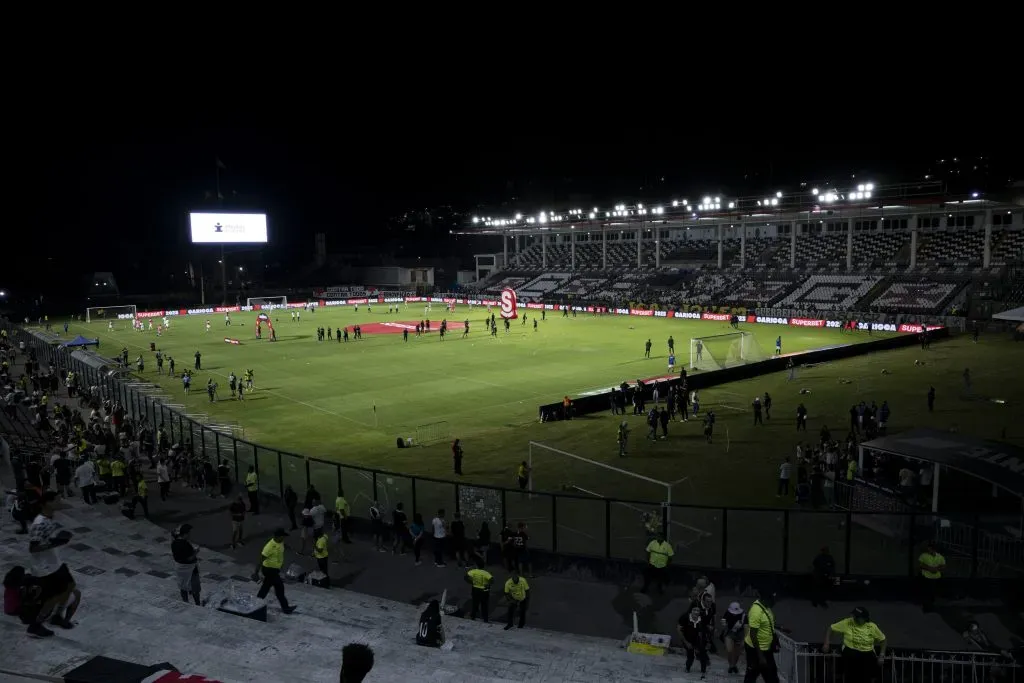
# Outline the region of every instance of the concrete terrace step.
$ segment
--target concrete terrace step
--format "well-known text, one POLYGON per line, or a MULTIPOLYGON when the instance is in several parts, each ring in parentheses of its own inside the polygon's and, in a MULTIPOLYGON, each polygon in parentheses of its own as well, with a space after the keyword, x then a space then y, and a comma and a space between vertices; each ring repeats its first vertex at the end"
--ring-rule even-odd
MULTIPOLYGON (((377 663, 368 681, 435 681, 475 683, 506 681, 688 681, 699 677, 684 674, 679 657, 645 657, 626 653, 617 640, 531 629, 503 631, 500 620, 505 610, 492 605, 492 624, 453 618, 445 619, 446 631, 456 647, 449 653, 414 646, 413 636, 420 607, 341 589, 326 590, 294 583, 286 586, 289 600, 300 607, 293 615, 282 615, 271 593, 266 624, 183 603, 179 598, 172 570, 169 533, 144 519, 128 520, 113 506, 87 506, 73 498, 68 509, 57 512, 56 520, 76 535, 62 553, 84 593, 78 628, 42 642, 26 637, 21 622, 8 618, 0 621, 0 661, 35 674, 65 671, 93 655, 107 655, 146 664, 169 661, 182 671, 206 674, 227 681, 336 681, 341 646, 349 642, 365 642, 375 649, 377 663)), ((229 580, 238 593, 255 593, 257 585, 246 579, 254 567, 238 564, 229 556, 204 548, 199 555, 205 596, 226 586, 229 580)), ((0 566, 4 569, 27 561, 26 537, 14 535, 12 525, 0 529, 0 566)), ((712 681, 725 669, 716 662, 712 681)))

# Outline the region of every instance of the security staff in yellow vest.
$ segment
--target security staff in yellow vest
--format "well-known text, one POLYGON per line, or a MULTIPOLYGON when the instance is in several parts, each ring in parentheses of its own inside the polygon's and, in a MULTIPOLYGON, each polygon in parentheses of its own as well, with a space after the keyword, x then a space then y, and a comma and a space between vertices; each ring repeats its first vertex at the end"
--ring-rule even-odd
POLYGON ((775 593, 769 593, 762 597, 756 591, 757 598, 748 610, 747 627, 744 643, 746 655, 746 668, 744 683, 755 683, 759 677, 766 683, 779 683, 777 666, 774 656, 775 648, 775 634, 776 620, 771 608, 775 601, 775 593))
POLYGON ((125 462, 119 457, 114 457, 111 462, 111 469, 113 482, 113 486, 120 496, 124 496, 126 491, 125 474, 125 462))
POLYGON ((99 477, 105 484, 105 492, 109 492, 113 491, 113 480, 111 474, 111 465, 110 461, 105 454, 98 456, 95 462, 97 469, 97 473, 99 477))
POLYGON ((484 564, 482 559, 478 559, 476 568, 469 570, 465 576, 465 581, 472 586, 471 620, 475 620, 479 609, 486 624, 489 620, 489 590, 493 580, 493 576, 483 568, 484 564))
POLYGON ((674 554, 674 549, 666 540, 663 532, 659 531, 654 539, 646 546, 646 551, 649 555, 649 559, 644 576, 642 592, 646 592, 651 581, 657 584, 659 593, 663 593, 667 575, 667 567, 674 554))
POLYGON ((329 588, 330 586, 328 554, 329 541, 327 532, 325 527, 320 529, 320 535, 316 538, 313 548, 313 556, 317 563, 318 568, 325 576, 324 582, 323 586, 329 588))
POLYGON ((526 579, 520 576, 518 570, 513 568, 509 579, 505 582, 504 593, 508 601, 507 623, 504 630, 510 630, 513 626, 514 619, 517 609, 519 613, 518 628, 524 628, 525 622, 526 610, 528 606, 530 587, 526 579))
POLYGON ((258 478, 254 465, 250 465, 245 480, 245 484, 250 505, 249 512, 254 515, 259 514, 258 485, 258 478))
POLYGON ((295 607, 288 604, 285 594, 281 573, 283 567, 285 547, 284 540, 289 534, 282 528, 278 528, 274 533, 273 538, 268 541, 261 552, 261 563, 254 577, 255 581, 261 572, 264 580, 256 596, 262 599, 266 598, 271 588, 273 588, 282 610, 286 615, 293 612, 295 607))
POLYGON ((842 658, 846 683, 871 683, 880 673, 879 668, 884 658, 886 650, 886 638, 877 625, 871 621, 868 611, 862 607, 856 607, 851 616, 833 624, 826 630, 822 651, 827 654, 830 649, 831 633, 843 633, 842 658), (876 655, 876 646, 879 648, 876 655))
POLYGON ((145 480, 142 476, 139 476, 136 485, 136 491, 132 501, 132 514, 133 516, 137 505, 141 504, 144 516, 148 519, 148 486, 145 480))
POLYGON ((942 577, 942 573, 945 568, 945 558, 937 552, 934 543, 928 542, 925 551, 918 557, 918 564, 921 577, 922 589, 922 603, 924 612, 931 611, 938 591, 938 584, 942 577))

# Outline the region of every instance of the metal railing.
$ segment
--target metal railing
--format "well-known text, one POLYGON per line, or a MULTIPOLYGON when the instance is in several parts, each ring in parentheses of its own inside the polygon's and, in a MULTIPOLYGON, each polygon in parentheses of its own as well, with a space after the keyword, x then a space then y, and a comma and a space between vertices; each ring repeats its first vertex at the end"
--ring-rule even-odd
MULTIPOLYGON (((273 448, 245 440, 234 425, 217 424, 215 416, 187 414, 179 397, 153 390, 154 385, 113 371, 117 361, 110 360, 108 369, 94 366, 3 321, 11 337, 35 347, 38 358, 49 366, 75 370, 85 387, 98 386, 105 397, 118 401, 132 418, 146 418, 155 427, 163 426, 172 443, 180 443, 188 452, 231 465, 236 481, 243 479, 250 466, 256 467, 261 494, 280 499, 288 485, 301 495, 312 484, 328 502, 343 489, 356 517, 367 517, 371 503, 378 500, 387 510, 402 501, 407 509, 431 516, 440 508, 460 512, 471 534, 485 521, 495 538, 504 521, 527 523, 532 548, 553 553, 626 561, 641 561, 650 536, 649 520, 662 520, 661 528, 675 547, 677 564, 695 568, 801 574, 809 573, 812 560, 822 546, 828 546, 842 575, 905 577, 916 575, 917 557, 926 541, 936 540, 935 515, 915 512, 753 508, 732 508, 616 499, 562 492, 538 492, 430 478, 330 461, 273 448)), ((957 542, 957 557, 948 564, 948 577, 1020 576, 1024 569, 1008 575, 1006 567, 987 562, 981 533, 972 533, 957 542)), ((961 522, 970 528, 993 527, 996 522, 976 515, 961 522)))
MULTIPOLYGON (((895 650, 887 653, 874 672, 874 680, 880 683, 1015 683, 1024 682, 1024 669, 1006 652, 905 651, 895 650)), ((776 657, 780 680, 784 683, 842 683, 847 680, 844 676, 843 658, 839 646, 826 653, 818 646, 793 640, 784 634, 777 633, 780 647, 776 657)))

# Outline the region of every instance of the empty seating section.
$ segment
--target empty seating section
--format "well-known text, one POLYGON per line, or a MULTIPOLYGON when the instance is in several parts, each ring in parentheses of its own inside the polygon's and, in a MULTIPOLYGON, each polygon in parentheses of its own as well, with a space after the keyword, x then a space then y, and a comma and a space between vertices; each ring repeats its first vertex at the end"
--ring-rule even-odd
POLYGON ((835 234, 821 234, 812 236, 797 236, 797 263, 810 267, 845 267, 846 255, 846 237, 835 234))
POLYGON ((564 282, 570 278, 570 273, 544 273, 517 288, 517 293, 521 296, 532 299, 538 299, 552 292, 556 289, 564 282))
POLYGON ((787 307, 805 309, 812 307, 818 310, 844 311, 851 310, 858 301, 868 293, 871 288, 881 280, 882 276, 872 275, 812 275, 777 305, 787 307))
POLYGON ((886 312, 911 312, 935 314, 939 312, 963 285, 963 282, 938 282, 922 279, 893 282, 877 297, 871 302, 870 306, 886 312))
POLYGON ((796 284, 794 280, 743 278, 733 284, 731 288, 725 291, 721 292, 717 300, 720 304, 751 307, 762 306, 770 306, 785 296, 796 284))
POLYGON ((1004 266, 1012 262, 1019 262, 1024 260, 1024 231, 1016 230, 993 234, 993 246, 991 252, 991 266, 1004 266))
POLYGON ((984 251, 984 233, 980 231, 958 232, 950 232, 942 231, 927 234, 918 248, 917 261, 918 265, 971 266, 982 264, 984 251))
MULTIPOLYGON (((863 270, 882 267, 893 268, 897 267, 898 261, 904 264, 909 263, 909 253, 901 259, 901 251, 910 239, 904 234, 870 232, 862 234, 855 234, 853 240, 853 264, 856 269, 863 270)), ((845 262, 845 250, 842 256, 845 262)))

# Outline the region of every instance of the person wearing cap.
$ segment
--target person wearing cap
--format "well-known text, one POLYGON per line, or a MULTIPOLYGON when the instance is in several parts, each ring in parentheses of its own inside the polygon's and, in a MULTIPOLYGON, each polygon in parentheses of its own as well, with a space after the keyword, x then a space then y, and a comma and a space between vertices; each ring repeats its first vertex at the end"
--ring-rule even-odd
POLYGON ((68 567, 60 558, 57 548, 68 543, 72 532, 62 529, 52 518, 58 507, 56 492, 47 491, 41 496, 39 513, 30 526, 28 536, 34 585, 39 590, 33 603, 39 607, 27 630, 28 634, 34 637, 54 636, 53 632, 43 625, 48 618, 51 624, 69 630, 75 626, 71 620, 81 601, 81 594, 68 567))
POLYGON ((720 622, 723 629, 722 636, 725 645, 728 668, 728 673, 738 673, 738 661, 743 650, 742 643, 746 622, 745 613, 740 603, 733 601, 728 607, 720 622))
POLYGON ((822 651, 827 654, 831 649, 830 640, 832 633, 843 633, 842 658, 846 683, 869 683, 877 676, 886 652, 886 637, 877 625, 871 621, 868 611, 862 607, 856 607, 850 616, 831 625, 825 632, 822 651))
POLYGON ((934 542, 928 542, 925 551, 918 557, 918 563, 922 584, 922 602, 923 610, 927 612, 933 608, 935 598, 938 591, 938 582, 942 577, 942 573, 945 568, 945 558, 937 551, 934 542))
POLYGON ((779 683, 778 669, 774 656, 776 641, 775 631, 776 623, 772 608, 776 595, 770 592, 763 597, 756 591, 757 598, 748 610, 746 635, 743 641, 746 655, 746 670, 743 683, 755 683, 759 677, 766 683, 779 683))
POLYGON ((198 568, 198 547, 193 545, 188 538, 193 526, 187 523, 181 525, 174 531, 171 546, 172 555, 175 562, 175 574, 177 579, 182 600, 187 603, 190 593, 196 605, 201 605, 200 595, 201 591, 200 576, 198 568))
POLYGON ((257 595, 260 599, 265 599, 272 587, 284 614, 291 614, 296 607, 288 604, 281 575, 284 562, 285 545, 284 540, 289 534, 282 528, 277 528, 274 533, 273 538, 267 542, 261 552, 261 564, 254 576, 258 576, 262 571, 263 581, 257 595))

